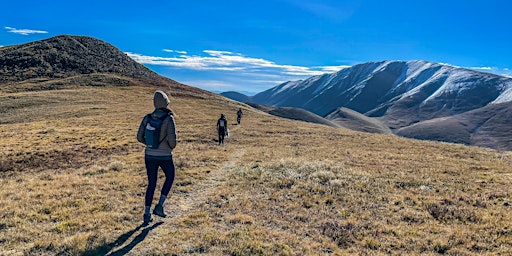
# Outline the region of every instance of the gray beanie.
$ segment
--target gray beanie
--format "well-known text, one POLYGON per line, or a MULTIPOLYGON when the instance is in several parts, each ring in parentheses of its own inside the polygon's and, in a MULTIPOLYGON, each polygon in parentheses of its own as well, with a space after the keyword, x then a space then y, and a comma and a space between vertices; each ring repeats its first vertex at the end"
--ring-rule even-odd
POLYGON ((154 94, 154 107, 157 108, 167 108, 167 107, 170 102, 170 101, 167 95, 163 91, 159 90, 156 90, 154 94))

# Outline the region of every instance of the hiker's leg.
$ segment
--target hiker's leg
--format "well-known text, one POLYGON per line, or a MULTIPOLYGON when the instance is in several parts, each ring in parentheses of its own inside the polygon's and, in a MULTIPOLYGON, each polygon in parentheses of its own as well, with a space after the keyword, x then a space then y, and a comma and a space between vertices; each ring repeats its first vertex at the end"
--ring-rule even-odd
POLYGON ((162 170, 164 171, 165 177, 165 181, 161 190, 161 195, 164 195, 166 198, 169 193, 173 183, 175 176, 175 166, 173 161, 172 159, 170 160, 163 160, 161 163, 162 170))
POLYGON ((157 182, 158 162, 158 160, 151 159, 145 158, 146 170, 147 170, 148 184, 145 196, 145 206, 151 206, 157 182))
POLYGON ((224 129, 219 129, 219 134, 218 132, 219 138, 219 145, 223 143, 224 137, 224 129))

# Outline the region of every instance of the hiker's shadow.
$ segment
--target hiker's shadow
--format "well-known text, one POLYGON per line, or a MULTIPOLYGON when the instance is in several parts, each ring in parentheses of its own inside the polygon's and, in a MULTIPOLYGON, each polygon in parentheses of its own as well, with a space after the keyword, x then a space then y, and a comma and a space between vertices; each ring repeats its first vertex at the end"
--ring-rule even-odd
POLYGON ((110 255, 121 256, 126 254, 132 250, 135 246, 144 240, 151 230, 152 230, 164 223, 162 222, 158 222, 150 226, 145 226, 142 224, 138 226, 132 230, 125 233, 120 236, 113 242, 83 253, 82 255, 110 255), (123 247, 117 250, 113 251, 112 250, 117 247, 124 244, 131 236, 141 229, 143 228, 140 234, 133 238, 131 242, 123 247))
MULTIPOLYGON (((129 244, 115 251, 109 253, 106 255, 117 256, 121 256, 126 254, 132 250, 135 246, 144 240, 151 230, 152 230, 164 223, 162 222, 158 222, 148 227, 146 227, 142 230, 140 234, 135 237, 129 244)), ((119 237, 116 241, 119 240, 118 246, 124 243, 132 235, 136 232, 141 228, 143 227, 143 225, 139 225, 129 236, 123 237, 131 232, 129 232, 119 237)))

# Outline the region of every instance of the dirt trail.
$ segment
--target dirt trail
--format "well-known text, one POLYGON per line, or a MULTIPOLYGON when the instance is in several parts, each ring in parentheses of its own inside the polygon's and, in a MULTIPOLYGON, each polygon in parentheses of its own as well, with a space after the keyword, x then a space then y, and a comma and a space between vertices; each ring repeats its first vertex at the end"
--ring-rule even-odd
POLYGON ((174 207, 168 207, 168 211, 172 217, 170 218, 180 217, 185 216, 197 209, 202 202, 202 199, 208 198, 212 195, 214 195, 217 188, 222 187, 221 185, 226 181, 226 176, 228 172, 238 161, 245 151, 239 150, 231 154, 228 160, 217 170, 210 172, 210 176, 198 184, 194 186, 192 193, 173 196, 173 201, 174 207))
POLYGON ((166 235, 166 231, 174 229, 179 219, 188 216, 198 210, 207 199, 216 194, 217 189, 222 188, 223 183, 227 181, 227 176, 231 170, 244 154, 244 150, 236 150, 231 154, 226 162, 219 168, 209 173, 210 175, 205 179, 198 183, 192 188, 190 193, 182 194, 174 194, 172 190, 169 199, 166 203, 165 210, 168 216, 164 219, 154 216, 154 221, 147 227, 139 227, 129 232, 130 237, 125 240, 110 250, 106 255, 145 255, 151 252, 151 247, 157 245, 159 236, 166 235))

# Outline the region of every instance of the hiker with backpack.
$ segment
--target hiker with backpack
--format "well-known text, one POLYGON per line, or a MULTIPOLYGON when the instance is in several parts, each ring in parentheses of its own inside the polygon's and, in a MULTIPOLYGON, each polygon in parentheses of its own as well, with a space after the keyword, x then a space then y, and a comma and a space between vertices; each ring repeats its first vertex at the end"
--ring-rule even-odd
POLYGON ((153 101, 155 109, 152 113, 146 115, 142 120, 137 133, 137 140, 146 145, 145 152, 145 164, 147 173, 148 183, 145 196, 145 209, 143 217, 143 224, 146 225, 153 220, 150 211, 156 187, 159 167, 162 169, 165 175, 165 180, 161 190, 160 198, 153 211, 157 216, 166 217, 164 210, 164 203, 169 193, 173 183, 175 175, 175 166, 173 160, 173 150, 176 146, 177 142, 177 137, 173 113, 168 107, 170 101, 167 95, 162 90, 157 90, 154 94, 153 101))
POLYGON ((242 116, 243 116, 243 113, 241 108, 239 108, 239 110, 237 112, 237 124, 240 125, 242 116))
POLYGON ((218 119, 217 124, 218 137, 219 145, 223 145, 225 136, 228 135, 228 122, 224 114, 221 114, 220 118, 218 119))

